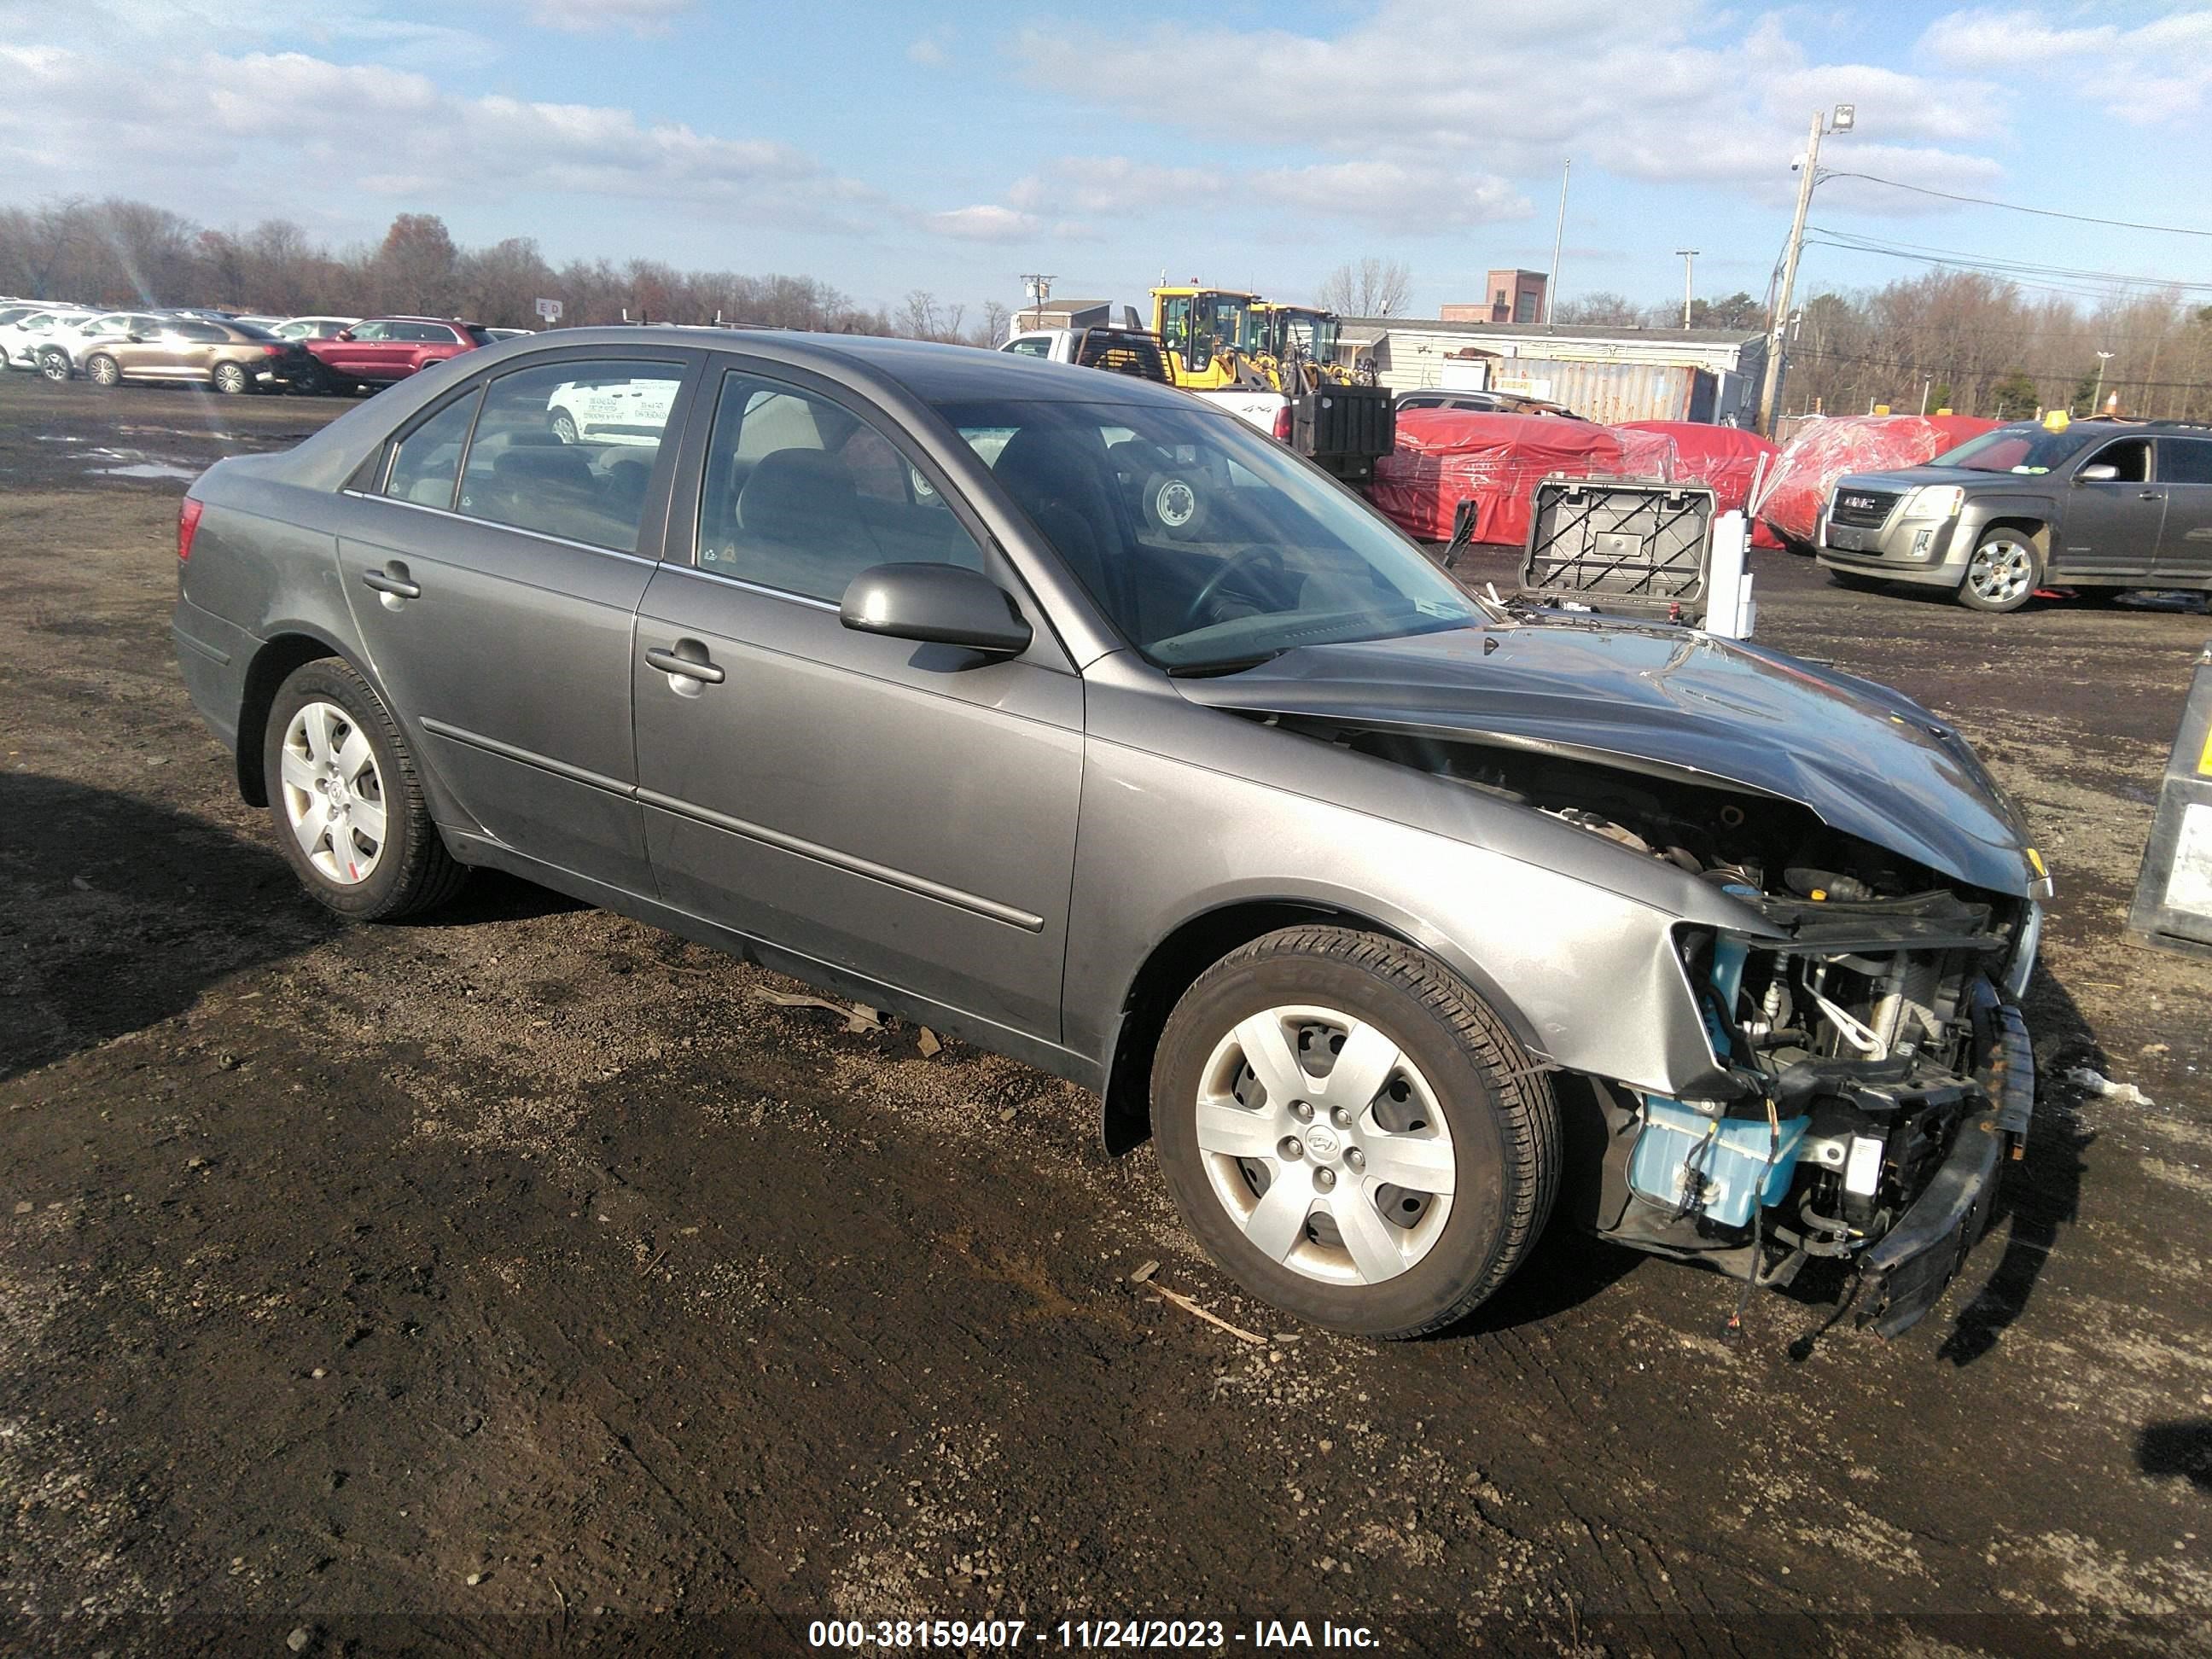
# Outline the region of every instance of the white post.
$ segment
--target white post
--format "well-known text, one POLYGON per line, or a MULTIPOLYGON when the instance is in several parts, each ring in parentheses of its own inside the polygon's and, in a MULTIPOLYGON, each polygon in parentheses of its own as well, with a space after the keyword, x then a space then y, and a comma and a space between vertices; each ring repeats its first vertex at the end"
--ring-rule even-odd
POLYGON ((1752 592, 1753 578, 1748 568, 1748 522, 1742 512, 1732 510, 1719 516, 1712 525, 1706 586, 1704 629, 1708 633, 1736 639, 1749 638, 1755 624, 1756 608, 1752 592))

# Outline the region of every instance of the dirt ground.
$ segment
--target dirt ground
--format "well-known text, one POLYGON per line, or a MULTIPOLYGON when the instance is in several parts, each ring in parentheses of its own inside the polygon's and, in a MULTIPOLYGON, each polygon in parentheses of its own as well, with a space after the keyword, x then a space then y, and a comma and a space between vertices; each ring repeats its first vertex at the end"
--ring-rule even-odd
POLYGON ((912 1028, 866 1036, 757 994, 787 981, 511 880, 479 878, 455 912, 420 926, 341 928, 301 893, 179 687, 167 633, 181 478, 222 453, 291 442, 341 404, 53 386, 9 374, 0 395, 0 1649, 37 1653, 467 1653, 803 1650, 817 1619, 1026 1619, 1025 1647, 1059 1652, 1060 1620, 1219 1619, 1227 1651, 1255 1648, 1271 1618, 1366 1627, 1375 1652, 1990 1654, 2212 1651, 2212 965, 2130 945, 2121 926, 2205 615, 2050 603, 1996 620, 1942 602, 1832 589, 1802 560, 1759 556, 1762 639, 1896 684, 1958 721, 2034 817, 2060 890, 2030 1008, 2042 1079, 2033 1143, 1962 1282, 1922 1327, 1889 1345, 1838 1326, 1832 1282, 1754 1300, 1745 1340, 1723 1341, 1732 1283, 1553 1231, 1504 1295, 1443 1340, 1385 1346, 1288 1328, 1233 1291, 1179 1231, 1150 1152, 1106 1159, 1088 1096, 957 1045, 926 1057, 912 1028), (1269 1340, 1249 1345, 1126 1282, 1154 1259, 1161 1282, 1269 1340), (2078 1062, 2139 1085, 2154 1105, 2125 1104, 2060 1080, 2078 1062))

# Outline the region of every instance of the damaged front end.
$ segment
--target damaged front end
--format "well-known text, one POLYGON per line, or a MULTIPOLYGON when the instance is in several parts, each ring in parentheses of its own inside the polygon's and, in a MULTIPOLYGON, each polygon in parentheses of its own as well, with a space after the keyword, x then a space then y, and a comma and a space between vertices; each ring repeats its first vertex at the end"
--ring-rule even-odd
POLYGON ((1987 1225, 2002 1164, 2024 1147, 2033 1091, 2033 1059, 2016 1000, 2033 965, 2041 913, 2035 899, 1979 890, 1826 825, 1802 805, 1650 770, 1634 774, 1575 757, 1369 732, 1338 740, 1532 811, 1711 884, 1748 912, 1741 930, 1681 924, 1674 936, 1685 982, 1696 1000, 1716 1065, 1709 1084, 1678 1097, 1589 1077, 1571 1080, 1595 1179, 1574 1208, 1599 1235, 1779 1289, 1816 1259, 1844 1262, 1858 1273, 1857 1318, 1886 1337, 1906 1329, 1932 1307, 1987 1225))

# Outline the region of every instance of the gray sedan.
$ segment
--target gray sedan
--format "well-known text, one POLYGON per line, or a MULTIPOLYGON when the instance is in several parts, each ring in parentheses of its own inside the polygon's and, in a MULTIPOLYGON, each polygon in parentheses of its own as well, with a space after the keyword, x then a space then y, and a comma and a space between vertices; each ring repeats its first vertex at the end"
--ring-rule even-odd
POLYGON ((392 919, 448 899, 472 866, 513 872, 1016 1056, 1096 1089, 1109 1146, 1156 1136, 1165 1179, 1196 1238, 1256 1296, 1337 1329, 1403 1337, 1457 1320, 1513 1273, 1554 1212, 1611 1239, 1764 1284, 1855 1264, 1865 1315, 1887 1333, 1925 1312, 1982 1230, 2002 1158, 2026 1133, 2030 1060, 2018 1007, 2049 883, 2014 810, 1954 731, 1883 688, 1690 630, 1508 608, 1463 591, 1353 495, 1239 422, 1168 387, 996 353, 845 337, 600 329, 517 340, 428 368, 283 454, 225 460, 193 486, 180 519, 179 665, 308 891, 344 916, 392 919), (606 405, 599 425, 558 421, 581 385, 606 405), (1143 509, 1171 485, 1194 506, 1170 525, 1143 509))

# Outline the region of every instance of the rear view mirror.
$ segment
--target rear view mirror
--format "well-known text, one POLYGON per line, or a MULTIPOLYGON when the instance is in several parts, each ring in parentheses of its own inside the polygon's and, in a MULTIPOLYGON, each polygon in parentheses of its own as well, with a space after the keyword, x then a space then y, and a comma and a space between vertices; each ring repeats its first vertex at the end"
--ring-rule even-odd
POLYGON ((981 573, 961 567, 934 563, 888 563, 866 568, 854 579, 844 594, 840 613, 843 626, 855 630, 920 641, 952 645, 996 656, 1011 656, 1026 648, 1033 635, 1009 594, 981 573))
POLYGON ((2117 465, 2109 463, 2092 463, 2081 468, 2075 476, 2075 482, 2080 483, 2117 481, 2118 474, 2117 465))

